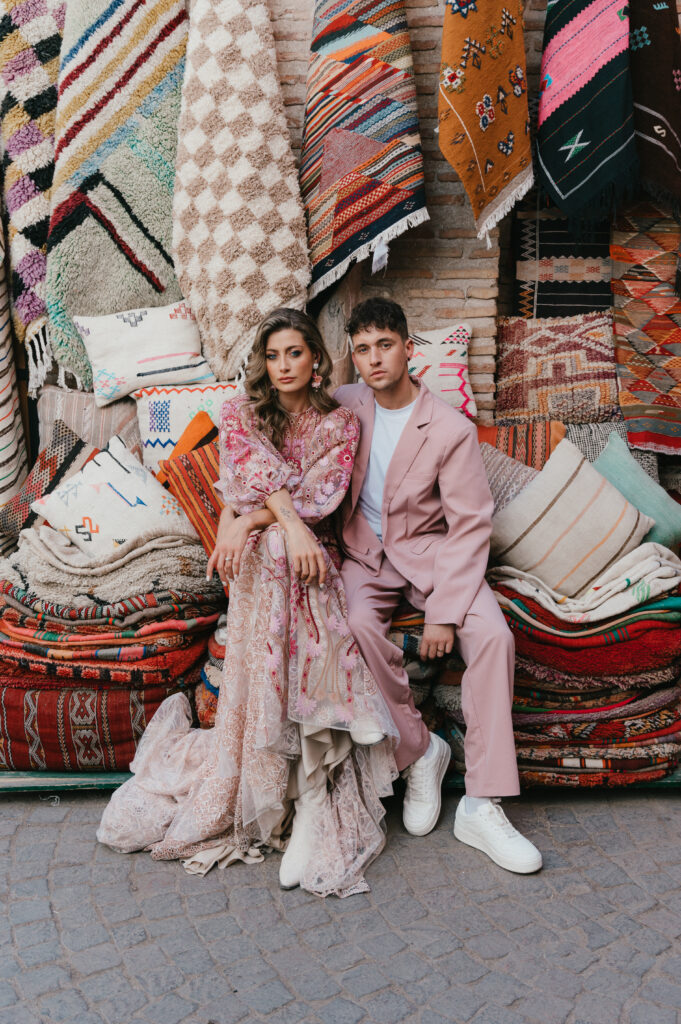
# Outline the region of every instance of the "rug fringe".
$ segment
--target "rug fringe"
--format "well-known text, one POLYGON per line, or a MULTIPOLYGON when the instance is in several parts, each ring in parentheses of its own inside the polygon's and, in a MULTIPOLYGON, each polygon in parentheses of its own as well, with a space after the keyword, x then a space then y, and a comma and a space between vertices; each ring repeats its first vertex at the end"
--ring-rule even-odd
POLYGON ((344 276, 353 262, 360 262, 373 253, 380 243, 388 243, 409 229, 416 227, 430 219, 428 212, 424 207, 402 218, 375 238, 350 254, 344 261, 309 287, 308 298, 312 299, 344 276))
POLYGON ((501 220, 511 212, 514 207, 534 185, 534 174, 531 164, 526 170, 512 190, 501 199, 487 212, 485 219, 476 224, 478 238, 486 241, 486 247, 491 249, 492 245, 489 233, 501 220))
POLYGON ((43 317, 29 325, 24 343, 26 348, 28 368, 28 393, 31 398, 37 398, 39 388, 43 385, 54 363, 54 359, 50 341, 49 325, 47 319, 43 317))

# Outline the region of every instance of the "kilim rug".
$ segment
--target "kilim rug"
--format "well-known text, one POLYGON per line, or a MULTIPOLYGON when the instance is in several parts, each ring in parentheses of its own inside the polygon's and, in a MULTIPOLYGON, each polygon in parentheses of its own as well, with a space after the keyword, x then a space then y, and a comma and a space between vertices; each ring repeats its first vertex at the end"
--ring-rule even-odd
POLYGON ((651 203, 640 203, 625 210, 613 225, 611 247, 613 265, 614 321, 619 397, 630 446, 672 455, 681 455, 681 300, 674 289, 678 250, 681 239, 681 228, 662 207, 651 203))
POLYGON ((178 683, 168 686, 156 686, 145 689, 113 689, 94 690, 89 688, 44 690, 40 689, 20 689, 7 684, 0 687, 0 770, 103 771, 127 770, 146 726, 163 700, 182 686, 178 683))
POLYGON ((564 215, 575 221, 597 221, 606 217, 621 197, 631 191, 636 179, 637 161, 634 131, 633 101, 629 67, 629 18, 626 0, 573 0, 548 4, 543 47, 537 145, 538 174, 541 185, 564 215))
POLYGON ((583 236, 577 235, 557 208, 543 205, 534 190, 514 211, 513 236, 512 244, 516 267, 514 296, 515 314, 531 319, 544 317, 567 316, 609 309, 612 303, 610 284, 611 268, 609 249, 610 231, 609 221, 597 223, 583 236))
MULTIPOLYGON (((0 508, 19 493, 27 473, 27 454, 19 403, 19 397, 14 360, 12 333, 10 323, 9 300, 5 276, 4 245, 0 237, 0 508)), ((0 551, 6 546, 13 546, 14 538, 4 543, 0 537, 0 551)))
POLYGON ((496 422, 503 424, 521 423, 530 420, 558 420, 564 423, 602 421, 611 419, 618 415, 618 403, 612 321, 609 313, 592 313, 572 317, 529 320, 517 317, 501 318, 498 329, 496 422))
POLYGON ((634 116, 641 181, 651 194, 672 203, 677 213, 681 212, 681 42, 677 12, 671 3, 656 3, 649 0, 629 0, 630 23, 630 57, 634 104, 634 116))
POLYGON ((187 16, 183 0, 70 0, 67 6, 60 70, 55 149, 55 164, 47 263, 47 300, 52 350, 63 371, 69 370, 83 387, 92 388, 92 375, 86 352, 71 317, 112 313, 133 308, 166 305, 182 298, 170 252, 176 137, 187 30, 187 16))
POLYGON ((313 269, 310 296, 317 295, 344 274, 353 260, 362 260, 374 251, 374 270, 386 265, 388 240, 429 219, 425 206, 423 167, 410 43, 402 0, 316 0, 309 68, 300 173, 300 182, 307 218, 309 244, 313 269))
POLYGON ((197 319, 205 356, 219 381, 235 377, 251 348, 258 323, 276 306, 303 308, 310 275, 304 219, 280 87, 272 30, 265 0, 191 0, 186 76, 183 84, 173 216, 173 253, 180 283, 197 319))
POLYGON ((444 19, 438 103, 439 145, 444 156, 460 176, 472 206, 478 237, 489 240, 488 233, 532 186, 533 178, 523 32, 523 5, 521 0, 507 0, 505 6, 491 0, 447 0, 444 19))
POLYGON ((46 324, 46 253, 49 219, 49 195, 54 169, 54 128, 61 41, 66 5, 65 0, 44 0, 32 3, 25 0, 2 0, 0 24, 0 134, 2 142, 3 216, 9 252, 10 290, 14 331, 19 342, 26 343, 30 391, 34 392, 43 381, 48 368, 46 324))

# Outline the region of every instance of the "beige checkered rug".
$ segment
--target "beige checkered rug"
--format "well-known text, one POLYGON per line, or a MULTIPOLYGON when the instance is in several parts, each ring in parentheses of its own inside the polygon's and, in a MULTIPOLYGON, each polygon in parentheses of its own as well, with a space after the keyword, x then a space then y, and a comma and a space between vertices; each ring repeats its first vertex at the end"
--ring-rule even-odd
POLYGON ((234 377, 250 351, 259 321, 277 306, 303 307, 310 276, 304 216, 279 84, 273 37, 266 4, 258 0, 191 0, 186 69, 182 96, 173 215, 173 252, 179 283, 197 318, 205 356, 219 380, 234 377))

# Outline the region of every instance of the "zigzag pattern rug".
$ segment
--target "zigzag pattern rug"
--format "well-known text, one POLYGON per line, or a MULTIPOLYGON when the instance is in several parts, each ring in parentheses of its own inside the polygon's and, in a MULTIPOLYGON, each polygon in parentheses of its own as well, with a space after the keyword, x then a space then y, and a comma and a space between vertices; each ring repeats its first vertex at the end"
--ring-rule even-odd
POLYGON ((187 16, 183 0, 70 0, 66 15, 58 94, 54 176, 47 264, 47 301, 52 349, 63 370, 71 371, 82 386, 92 387, 92 372, 72 316, 105 314, 135 307, 163 305, 181 299, 170 250, 177 128, 187 32, 187 16))
POLYGON ((640 203, 624 212, 613 225, 611 248, 613 267, 612 289, 614 293, 616 354, 620 405, 626 422, 629 446, 672 455, 681 455, 681 300, 674 290, 678 251, 681 243, 681 228, 664 209, 653 203, 640 203))
POLYGON ((38 369, 44 365, 46 310, 45 296, 46 252, 49 221, 49 195, 54 169, 54 133, 59 57, 66 4, 63 0, 50 0, 40 3, 27 3, 20 0, 2 0, 0 7, 0 130, 2 141, 2 171, 3 217, 8 249, 10 272, 9 284, 14 332, 18 341, 28 345, 29 389, 33 391, 44 381, 38 369))
MULTIPOLYGON (((308 241, 313 267, 310 297, 318 294, 343 275, 353 260, 362 260, 383 243, 426 220, 423 166, 409 35, 402 0, 316 0, 311 48, 300 172, 300 184, 308 222, 308 241)), ((384 258, 375 258, 375 266, 384 265, 385 250, 381 245, 384 258)))
POLYGON ((513 238, 512 245, 516 262, 515 313, 526 318, 568 316, 608 309, 613 304, 610 285, 611 267, 609 250, 610 226, 608 222, 595 224, 585 237, 578 237, 570 229, 569 223, 555 207, 547 207, 538 203, 536 192, 532 192, 514 211, 513 238))

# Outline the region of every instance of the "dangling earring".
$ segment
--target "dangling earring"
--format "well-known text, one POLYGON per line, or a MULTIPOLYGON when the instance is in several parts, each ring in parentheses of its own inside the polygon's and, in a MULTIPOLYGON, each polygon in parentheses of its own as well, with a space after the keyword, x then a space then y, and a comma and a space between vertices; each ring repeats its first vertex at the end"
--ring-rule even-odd
POLYGON ((321 387, 322 381, 322 376, 317 372, 319 365, 318 361, 314 361, 313 366, 314 372, 311 379, 311 385, 313 389, 317 390, 321 387))

